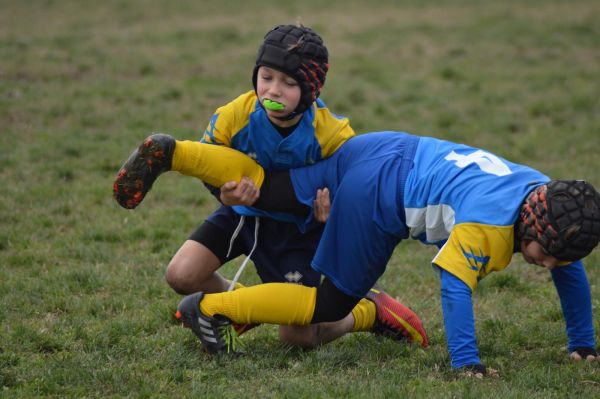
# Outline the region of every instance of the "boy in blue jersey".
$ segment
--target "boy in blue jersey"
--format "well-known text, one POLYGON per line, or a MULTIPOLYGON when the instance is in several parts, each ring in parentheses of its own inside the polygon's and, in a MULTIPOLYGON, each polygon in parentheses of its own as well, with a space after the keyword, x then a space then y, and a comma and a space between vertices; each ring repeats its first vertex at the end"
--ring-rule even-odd
MULTIPOLYGON (((226 351, 232 344, 217 328, 233 321, 239 323, 256 322, 301 325, 339 320, 367 293, 383 273, 394 248, 401 240, 411 237, 440 248, 432 263, 440 277, 442 308, 452 366, 482 377, 487 371, 480 359, 476 341, 472 297, 479 280, 490 273, 507 267, 514 253, 521 252, 526 262, 549 268, 559 296, 565 321, 570 355, 575 360, 596 360, 590 289, 582 261, 597 245, 600 238, 600 196, 591 184, 580 180, 553 180, 531 168, 513 163, 482 150, 441 140, 395 132, 363 134, 349 140, 330 158, 311 166, 284 172, 265 172, 260 166, 233 150, 211 153, 199 143, 194 150, 199 160, 194 176, 215 183, 251 179, 261 190, 256 207, 301 215, 309 222, 316 188, 328 186, 332 199, 331 212, 311 266, 327 277, 318 288, 270 283, 219 294, 197 293, 186 297, 179 305, 177 316, 192 327, 205 346, 226 351), (227 156, 233 168, 212 167, 215 157, 227 156)), ((147 169, 145 175, 150 184, 159 175, 147 169)))
MULTIPOLYGON (((318 97, 323 86, 329 66, 327 50, 320 36, 310 29, 302 26, 280 25, 269 31, 259 49, 252 77, 253 89, 215 111, 201 141, 219 147, 231 147, 246 154, 257 162, 266 170, 284 170, 314 163, 330 156, 354 133, 347 119, 334 115, 318 97)), ((225 185, 218 184, 213 191, 223 204, 202 224, 191 235, 174 256, 167 268, 166 278, 170 286, 177 292, 183 294, 226 291, 230 286, 241 287, 239 283, 228 281, 217 272, 221 265, 243 254, 252 259, 262 282, 290 282, 316 287, 320 282, 321 274, 309 267, 324 226, 320 223, 314 223, 300 231, 294 222, 296 218, 288 214, 261 211, 251 207, 258 189, 251 183, 240 185, 230 182, 225 185)), ((384 304, 389 308, 402 305, 386 293, 370 293, 371 301, 362 301, 347 318, 347 322, 307 329, 284 326, 280 329, 280 338, 289 343, 309 347, 329 341, 351 330, 389 330, 394 336, 404 332, 404 327, 389 315, 374 319, 378 309, 384 304)), ((149 187, 141 191, 133 170, 137 157, 123 166, 115 184, 115 195, 121 206, 132 209, 136 207, 149 187)), ((173 154, 172 169, 184 171, 195 167, 195 158, 186 147, 192 142, 181 142, 173 154)), ((152 154, 155 168, 161 163, 161 153, 158 149, 160 137, 156 136, 144 143, 143 150, 152 154)), ((238 331, 242 332, 246 326, 240 325, 238 331)), ((413 314, 406 309, 405 315, 413 314)))

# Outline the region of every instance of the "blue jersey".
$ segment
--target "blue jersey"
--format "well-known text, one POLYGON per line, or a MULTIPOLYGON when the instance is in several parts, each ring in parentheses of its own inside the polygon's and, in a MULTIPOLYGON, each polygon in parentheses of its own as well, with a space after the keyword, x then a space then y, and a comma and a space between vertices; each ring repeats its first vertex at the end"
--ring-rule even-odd
MULTIPOLYGON (((349 138, 355 134, 347 119, 333 114, 320 99, 316 100, 311 107, 304 112, 300 121, 292 133, 285 137, 280 134, 270 121, 265 111, 261 106, 254 91, 250 91, 241 95, 231 102, 217 109, 211 119, 202 138, 203 142, 231 147, 246 154, 255 160, 266 170, 285 170, 312 164, 330 156, 349 138)), ((234 206, 234 210, 241 215, 254 216, 266 216, 285 221, 297 221, 294 217, 288 214, 262 211, 252 207, 234 206)))
POLYGON ((478 281, 491 272, 504 269, 510 262, 514 251, 514 226, 524 199, 536 187, 549 181, 548 177, 529 167, 513 163, 483 150, 423 136, 420 140, 406 184, 404 200, 406 223, 412 237, 442 247, 433 262, 461 279, 474 291, 478 281))
POLYGON ((292 179, 299 201, 311 207, 316 188, 329 187, 333 201, 332 211, 324 232, 323 241, 330 237, 330 244, 320 246, 313 263, 315 268, 339 283, 339 288, 351 296, 362 296, 368 291, 383 272, 393 249, 399 240, 409 236, 442 247, 433 262, 461 279, 472 289, 476 288, 477 281, 492 271, 501 270, 508 265, 514 251, 514 226, 522 201, 533 188, 548 181, 548 177, 529 167, 512 163, 485 151, 433 138, 419 137, 397 132, 382 132, 362 135, 350 140, 329 160, 308 168, 303 168, 292 171, 292 179), (338 217, 343 228, 333 228, 338 217), (349 242, 362 244, 347 249, 349 242), (356 275, 369 276, 358 281, 356 275), (343 193, 344 200, 337 201, 337 197, 343 193), (369 222, 357 223, 364 218, 369 222))
MULTIPOLYGON (((479 363, 472 313, 471 295, 479 280, 491 272, 502 270, 507 267, 515 250, 514 226, 524 199, 536 187, 549 181, 548 177, 531 168, 513 163, 482 150, 433 138, 419 137, 397 132, 380 132, 358 136, 348 141, 329 159, 313 166, 291 170, 291 177, 298 200, 311 208, 317 188, 329 187, 333 206, 312 264, 315 269, 325 275, 344 293, 357 297, 363 297, 383 273, 396 245, 409 236, 441 248, 431 262, 442 269, 442 300, 450 353, 454 367, 479 363)), ((580 346, 595 347, 588 283, 580 261, 553 273, 565 316, 570 349, 580 346)))

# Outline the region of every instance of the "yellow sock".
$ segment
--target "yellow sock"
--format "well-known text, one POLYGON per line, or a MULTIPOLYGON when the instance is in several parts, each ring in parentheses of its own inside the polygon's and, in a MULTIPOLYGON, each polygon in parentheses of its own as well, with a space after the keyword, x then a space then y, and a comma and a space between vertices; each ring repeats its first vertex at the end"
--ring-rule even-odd
POLYGON ((314 312, 316 300, 316 288, 286 283, 267 283, 227 292, 212 294, 206 294, 200 303, 200 309, 205 315, 212 316, 216 314, 224 315, 234 322, 239 324, 258 323, 264 323, 284 325, 309 325, 314 312))
MULTIPOLYGON (((236 282, 234 286, 233 290, 236 290, 241 288, 245 288, 246 287, 242 284, 238 282, 236 282)), ((229 285, 231 282, 232 281, 229 281, 229 285)))
POLYGON ((364 331, 371 331, 373 327, 375 321, 376 315, 376 308, 375 303, 369 300, 363 298, 352 310, 352 314, 354 318, 355 322, 354 323, 353 332, 364 331))
POLYGON ((225 183, 231 181, 235 181, 239 182, 243 176, 247 176, 253 180, 258 188, 262 185, 264 178, 264 170, 259 164, 243 153, 228 147, 191 141, 177 141, 172 162, 171 170, 180 172, 185 175, 196 177, 216 187, 220 187, 225 183))

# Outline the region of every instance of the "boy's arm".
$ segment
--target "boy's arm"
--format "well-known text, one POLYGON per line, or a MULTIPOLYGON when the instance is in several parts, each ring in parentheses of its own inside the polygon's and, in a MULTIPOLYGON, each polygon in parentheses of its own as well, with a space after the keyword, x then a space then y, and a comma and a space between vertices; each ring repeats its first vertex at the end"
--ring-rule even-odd
POLYGON ((565 322, 568 339, 568 349, 572 356, 576 353, 582 358, 597 357, 595 350, 594 329, 592 319, 592 309, 590 288, 582 261, 577 261, 567 266, 559 267, 552 270, 552 277, 559 296, 565 322))
POLYGON ((481 369, 481 373, 485 375, 485 368, 481 363, 479 356, 476 340, 474 315, 473 310, 471 289, 461 280, 452 274, 442 268, 438 268, 440 272, 442 307, 446 334, 448 343, 448 347, 453 367, 458 368, 464 367, 467 369, 481 369))
POLYGON ((498 376, 498 370, 492 369, 487 369, 485 365, 481 363, 476 341, 475 325, 472 301, 472 292, 470 287, 460 279, 444 269, 439 268, 441 281, 442 295, 442 307, 449 351, 453 367, 461 370, 464 376, 469 377, 482 378, 486 376, 498 376))

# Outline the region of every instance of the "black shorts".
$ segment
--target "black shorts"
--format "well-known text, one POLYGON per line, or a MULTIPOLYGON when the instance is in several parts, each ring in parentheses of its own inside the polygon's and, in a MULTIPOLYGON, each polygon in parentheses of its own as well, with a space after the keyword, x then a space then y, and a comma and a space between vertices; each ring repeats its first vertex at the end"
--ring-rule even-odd
MULTIPOLYGON (((255 265, 258 274, 262 282, 285 282, 298 283, 308 286, 319 286, 322 275, 311 268, 311 263, 320 239, 324 225, 320 225, 304 234, 300 233, 295 224, 277 221, 269 218, 261 217, 259 223, 258 244, 251 258, 255 265)), ((240 221, 241 216, 234 212, 230 207, 221 206, 212 215, 190 235, 189 239, 201 243, 211 250, 220 260, 223 264, 243 254, 248 256, 254 244, 255 217, 245 217, 244 225, 234 241, 231 252, 228 257, 227 254, 233 234, 240 221)))

